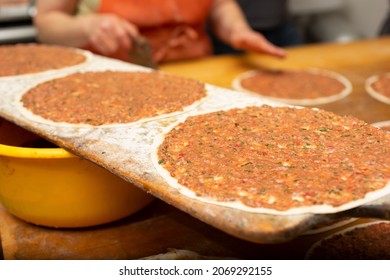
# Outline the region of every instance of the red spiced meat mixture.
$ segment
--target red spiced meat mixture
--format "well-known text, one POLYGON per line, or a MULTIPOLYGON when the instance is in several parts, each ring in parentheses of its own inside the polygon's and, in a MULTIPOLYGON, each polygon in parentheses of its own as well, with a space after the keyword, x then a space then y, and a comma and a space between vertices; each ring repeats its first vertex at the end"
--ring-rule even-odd
POLYGON ((376 81, 372 84, 372 88, 378 93, 388 98, 390 98, 390 75, 386 74, 379 76, 377 81, 376 81))
POLYGON ((258 107, 239 108, 190 117, 167 134, 158 151, 159 163, 183 186, 191 190, 198 196, 221 202, 239 201, 249 207, 274 209, 282 211, 297 207, 321 205, 327 204, 335 207, 362 198, 369 192, 384 188, 390 179, 390 135, 353 117, 343 117, 323 110, 301 109, 286 107, 271 107, 266 105, 258 107))
POLYGON ((97 126, 105 124, 128 123, 148 118, 179 111, 206 96, 204 84, 194 80, 156 72, 133 72, 106 71, 102 72, 95 72, 77 73, 61 78, 48 81, 29 90, 22 98, 23 105, 33 113, 51 121, 78 124, 88 124, 97 126))
POLYGON ((312 99, 331 96, 339 94, 343 91, 345 87, 341 82, 334 78, 318 73, 314 73, 302 71, 258 71, 252 76, 245 78, 241 81, 241 86, 246 89, 259 94, 276 98, 291 99, 312 99))
POLYGON ((18 44, 16 45, 8 45, 0 46, 0 77, 36 73, 44 71, 63 68, 80 64, 86 61, 86 57, 84 54, 77 52, 73 49, 59 46, 32 44, 18 44))

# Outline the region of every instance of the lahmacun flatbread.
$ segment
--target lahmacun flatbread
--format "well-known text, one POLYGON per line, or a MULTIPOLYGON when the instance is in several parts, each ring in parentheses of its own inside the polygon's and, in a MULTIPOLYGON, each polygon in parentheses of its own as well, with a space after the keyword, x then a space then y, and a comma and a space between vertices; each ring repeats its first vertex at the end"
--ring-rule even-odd
POLYGON ((170 127, 155 140, 152 152, 152 160, 159 174, 173 187, 186 196, 209 203, 260 213, 279 214, 320 213, 333 213, 356 207, 384 196, 390 193, 390 135, 383 131, 351 116, 339 116, 333 113, 318 109, 283 107, 272 107, 263 105, 190 116, 170 127))
POLYGON ((312 259, 351 260, 356 260, 360 259, 367 260, 386 260, 390 259, 390 223, 387 221, 376 221, 374 222, 364 223, 349 227, 345 229, 330 235, 312 245, 306 254, 306 259, 312 259))
POLYGON ((255 94, 281 102, 294 105, 299 105, 303 106, 324 104, 339 100, 350 94, 352 90, 352 85, 348 79, 337 73, 326 70, 314 69, 307 69, 305 70, 254 70, 243 73, 234 79, 232 83, 232 87, 237 90, 255 94))
POLYGON ((381 102, 388 104, 390 104, 390 73, 382 73, 384 74, 380 74, 372 76, 366 80, 365 86, 366 90, 372 97, 381 102))
POLYGON ((34 86, 22 95, 20 109, 26 117, 37 121, 59 125, 96 126, 126 124, 155 118, 172 113, 179 112, 197 104, 202 98, 206 97, 205 84, 194 80, 166 74, 157 71, 147 72, 115 71, 96 72, 75 73, 64 77, 50 80, 34 86))
POLYGON ((76 66, 87 62, 91 55, 89 52, 77 49, 54 45, 34 44, 18 44, 14 45, 6 45, 0 46, 0 77, 10 77, 29 74, 33 74, 76 66))
POLYGON ((388 121, 384 121, 373 123, 372 125, 379 128, 384 130, 390 133, 390 120, 386 120, 388 121))

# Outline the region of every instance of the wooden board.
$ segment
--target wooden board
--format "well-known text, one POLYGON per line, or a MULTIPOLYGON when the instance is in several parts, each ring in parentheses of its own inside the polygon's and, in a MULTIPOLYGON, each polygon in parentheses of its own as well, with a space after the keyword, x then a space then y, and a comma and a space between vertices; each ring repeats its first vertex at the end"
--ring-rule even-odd
MULTIPOLYGON (((3 251, 3 258, 9 260, 19 259, 32 260, 51 260, 66 259, 80 260, 84 259, 99 260, 107 260, 153 258, 157 255, 165 254, 172 249, 190 251, 198 258, 229 259, 250 259, 259 260, 264 259, 299 260, 304 258, 306 252, 312 244, 336 230, 310 235, 304 235, 297 237, 290 241, 279 244, 257 244, 233 237, 220 231, 161 201, 156 201, 136 214, 122 220, 104 225, 90 228, 62 230, 42 227, 33 225, 16 218, 8 213, 0 206, 0 239, 3 251)), ((358 219, 354 224, 370 221, 369 219, 358 219)))
MULTIPOLYGON (((285 242, 294 238, 317 223, 340 216, 371 216, 386 218, 390 216, 390 197, 372 204, 335 215, 309 215, 279 216, 250 213, 240 210, 207 204, 185 197, 169 186, 155 171, 149 159, 150 147, 153 138, 161 129, 174 121, 176 117, 168 118, 163 121, 154 121, 129 127, 125 126, 116 128, 80 129, 67 128, 32 122, 19 113, 14 107, 15 92, 22 92, 33 84, 65 73, 60 72, 49 77, 44 75, 38 77, 0 81, 1 98, 0 115, 48 139, 65 148, 102 166, 121 177, 133 183, 169 204, 212 226, 241 239, 258 243, 278 243, 285 242)), ((388 106, 370 98, 364 91, 363 86, 365 78, 372 74, 389 70, 390 51, 386 44, 390 44, 390 39, 358 42, 352 44, 307 46, 289 50, 289 57, 283 61, 257 55, 219 57, 190 62, 184 62, 162 66, 160 70, 201 80, 207 83, 212 96, 197 108, 199 113, 222 108, 234 107, 237 102, 246 103, 248 97, 244 94, 226 89, 236 74, 253 68, 318 67, 336 71, 350 79, 354 85, 354 92, 346 98, 335 103, 324 105, 320 107, 341 114, 351 114, 369 122, 373 122, 390 119, 390 111, 388 106)), ((83 70, 129 70, 142 69, 133 65, 96 56, 83 70)), ((249 101, 258 104, 275 104, 265 99, 251 97, 249 101)))

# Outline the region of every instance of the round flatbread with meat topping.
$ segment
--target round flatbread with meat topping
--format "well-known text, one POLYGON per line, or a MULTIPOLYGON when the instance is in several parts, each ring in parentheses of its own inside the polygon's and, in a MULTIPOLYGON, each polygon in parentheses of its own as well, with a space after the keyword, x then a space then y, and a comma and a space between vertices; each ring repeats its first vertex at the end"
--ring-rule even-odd
POLYGON ((281 214, 318 213, 332 213, 349 209, 367 203, 390 193, 390 135, 383 131, 351 116, 339 116, 333 113, 318 109, 283 107, 272 107, 263 105, 190 116, 172 126, 156 139, 153 147, 152 160, 157 170, 170 186, 175 188, 184 195, 209 203, 260 213, 281 214))
POLYGON ((366 80, 365 86, 366 90, 372 97, 381 102, 388 104, 390 104, 390 73, 383 73, 385 74, 381 74, 372 76, 366 80))
POLYGON ((34 74, 71 67, 78 66, 86 62, 90 59, 91 55, 89 52, 77 49, 53 45, 33 44, 18 44, 14 45, 6 45, 0 46, 0 77, 12 77, 22 75, 34 74))
POLYGON ((101 72, 93 72, 75 73, 67 76, 46 81, 33 87, 22 95, 19 108, 24 115, 30 119, 40 122, 58 125, 97 126, 126 124, 153 119, 170 114, 182 112, 198 104, 206 95, 205 84, 191 79, 183 78, 158 72, 103 71, 101 72))
POLYGON ((379 128, 384 130, 390 133, 390 120, 386 120, 388 121, 384 121, 373 123, 372 125, 379 128))
POLYGON ((306 106, 323 104, 333 102, 341 99, 350 94, 352 90, 352 86, 349 80, 343 76, 337 73, 329 71, 316 69, 308 70, 276 70, 272 71, 260 70, 254 70, 243 73, 233 80, 232 87, 237 90, 251 93, 285 103, 289 104, 306 106))
POLYGON ((376 221, 374 222, 364 223, 349 227, 333 234, 317 242, 310 248, 306 254, 306 259, 336 260, 356 260, 360 259, 367 260, 386 260, 390 259, 390 240, 389 236, 390 228, 390 223, 385 221, 376 221))

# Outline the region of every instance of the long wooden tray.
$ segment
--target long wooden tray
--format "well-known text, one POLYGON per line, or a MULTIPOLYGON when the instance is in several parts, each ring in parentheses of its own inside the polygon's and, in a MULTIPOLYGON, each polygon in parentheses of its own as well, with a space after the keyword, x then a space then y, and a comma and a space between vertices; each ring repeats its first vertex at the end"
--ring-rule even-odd
POLYGON ((343 216, 357 216, 386 218, 390 216, 390 197, 384 198, 380 201, 345 212, 329 215, 314 215, 310 214, 283 216, 250 213, 245 211, 204 203, 184 196, 166 183, 157 173, 150 159, 151 147, 154 137, 184 114, 201 113, 247 105, 276 104, 268 100, 243 93, 222 88, 207 84, 207 89, 210 94, 199 106, 187 112, 177 115, 170 116, 163 119, 114 127, 77 128, 53 125, 32 121, 16 109, 16 103, 21 93, 25 92, 28 88, 46 80, 62 76, 77 71, 92 71, 115 70, 141 71, 149 69, 98 56, 93 56, 90 62, 80 68, 68 69, 11 79, 0 79, 0 115, 5 118, 39 135, 76 154, 92 161, 173 206, 182 210, 208 224, 238 238, 258 243, 278 243, 292 239, 318 223, 343 216))

